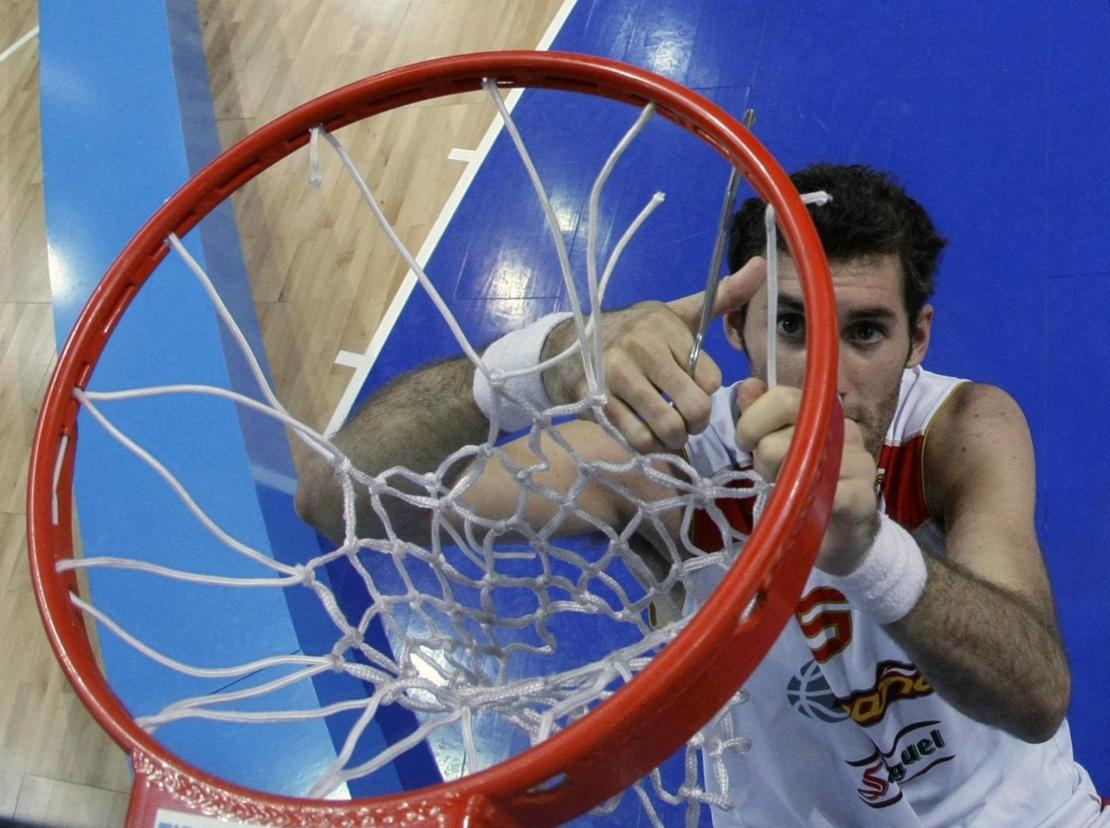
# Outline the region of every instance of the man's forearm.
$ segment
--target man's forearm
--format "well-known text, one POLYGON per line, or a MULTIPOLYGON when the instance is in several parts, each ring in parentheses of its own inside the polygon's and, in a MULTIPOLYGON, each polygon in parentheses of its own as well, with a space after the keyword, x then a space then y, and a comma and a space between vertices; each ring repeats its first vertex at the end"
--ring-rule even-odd
MULTIPOLYGON (((489 423, 472 399, 473 366, 465 357, 438 363, 400 377, 372 397, 334 437, 334 443, 358 470, 373 476, 399 465, 419 474, 435 471, 452 452, 465 445, 486 442, 489 423)), ((315 455, 302 472, 297 494, 297 507, 302 516, 333 540, 339 541, 343 534, 343 495, 334 470, 325 458, 315 455)), ((390 498, 388 505, 393 528, 409 536, 423 519, 422 510, 411 507, 398 498, 390 498)), ((380 524, 364 491, 356 501, 360 534, 376 534, 380 524)))
POLYGON ((969 717, 1000 727, 1027 741, 1040 742, 1052 737, 1066 713, 1070 694, 1070 675, 1063 646, 1054 630, 1042 621, 1037 610, 1018 596, 983 580, 955 564, 925 554, 929 583, 920 600, 904 618, 885 627, 892 637, 904 647, 939 693, 969 717))

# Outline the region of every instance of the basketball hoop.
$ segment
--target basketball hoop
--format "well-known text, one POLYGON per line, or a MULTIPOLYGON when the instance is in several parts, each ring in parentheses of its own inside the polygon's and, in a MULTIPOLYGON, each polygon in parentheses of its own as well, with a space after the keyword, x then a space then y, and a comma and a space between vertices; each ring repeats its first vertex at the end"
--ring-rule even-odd
POLYGON ((835 304, 822 248, 805 207, 786 174, 762 145, 723 109, 676 83, 634 67, 595 57, 567 53, 513 51, 436 59, 369 77, 307 103, 248 136, 209 164, 160 208, 118 256, 94 292, 69 337, 47 391, 33 445, 29 480, 28 537, 36 596, 52 646, 76 691, 101 725, 130 755, 136 776, 128 825, 151 826, 159 807, 177 807, 256 824, 317 826, 373 824, 537 825, 562 823, 605 801, 640 779, 692 736, 726 704, 759 663, 793 612, 823 535, 837 481, 843 423, 836 392, 837 342, 835 304), (449 783, 374 799, 343 802, 286 797, 248 789, 217 778, 173 755, 133 719, 100 672, 81 609, 73 602, 79 586, 74 571, 58 565, 74 556, 72 490, 80 403, 74 392, 85 388, 120 317, 171 247, 170 238, 182 237, 215 207, 262 171, 309 142, 314 128, 333 133, 341 127, 403 105, 481 88, 488 78, 499 87, 538 87, 567 90, 643 106, 652 103, 659 114, 697 136, 740 170, 774 211, 802 280, 807 312, 807 362, 802 410, 791 451, 742 558, 683 631, 635 677, 580 719, 508 761, 449 783))

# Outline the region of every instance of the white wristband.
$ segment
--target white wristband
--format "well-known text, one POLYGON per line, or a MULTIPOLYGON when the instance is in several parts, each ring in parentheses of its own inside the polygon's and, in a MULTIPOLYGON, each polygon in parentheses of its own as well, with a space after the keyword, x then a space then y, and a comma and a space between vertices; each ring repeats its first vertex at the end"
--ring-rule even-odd
POLYGON ((865 554, 862 563, 852 572, 843 576, 830 576, 831 584, 845 594, 849 601, 879 624, 888 624, 901 619, 914 607, 924 592, 927 578, 926 566, 922 551, 910 533, 886 515, 881 515, 879 530, 872 545, 865 554))
POLYGON ((509 378, 503 376, 506 372, 535 367, 540 363, 543 346, 553 328, 572 314, 566 312, 549 314, 518 330, 511 332, 490 344, 483 354, 483 361, 490 372, 492 380, 479 370, 475 370, 472 389, 475 402, 490 421, 495 421, 501 431, 513 432, 528 427, 533 423, 533 413, 543 411, 553 405, 543 385, 542 373, 537 371, 509 378))

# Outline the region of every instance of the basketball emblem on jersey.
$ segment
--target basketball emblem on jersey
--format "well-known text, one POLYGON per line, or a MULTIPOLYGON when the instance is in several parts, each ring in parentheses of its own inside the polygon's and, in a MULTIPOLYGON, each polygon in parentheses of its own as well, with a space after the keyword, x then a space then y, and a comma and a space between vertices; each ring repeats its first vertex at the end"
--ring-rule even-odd
POLYGON ((831 723, 841 721, 848 718, 848 714, 827 682, 816 660, 811 660, 801 667, 799 671, 787 682, 787 699, 790 705, 804 716, 831 723))

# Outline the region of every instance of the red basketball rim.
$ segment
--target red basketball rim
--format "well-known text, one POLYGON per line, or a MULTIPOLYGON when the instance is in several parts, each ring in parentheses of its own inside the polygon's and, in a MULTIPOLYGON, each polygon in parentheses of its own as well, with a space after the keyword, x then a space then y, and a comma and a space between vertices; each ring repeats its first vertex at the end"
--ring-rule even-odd
POLYGON ((843 422, 836 391, 837 347, 835 301, 822 248, 807 212, 789 178, 766 149, 736 120, 717 105, 674 82, 635 67, 592 56, 554 52, 507 51, 456 56, 419 63, 358 81, 300 106, 248 136, 205 167, 154 214, 119 255, 93 293, 69 337, 49 385, 33 442, 29 480, 28 536, 35 593, 52 646, 76 691, 104 729, 131 755, 137 775, 128 824, 148 824, 159 805, 171 802, 229 817, 279 824, 336 825, 391 816, 444 823, 549 824, 564 822, 615 795, 657 766, 725 705, 758 664, 792 613, 824 532, 838 474, 843 422), (377 799, 342 803, 303 800, 248 790, 213 777, 171 754, 135 723, 98 669, 82 615, 69 601, 78 584, 73 572, 57 573, 55 562, 72 556, 72 482, 79 407, 72 390, 85 387, 119 317, 168 251, 167 236, 183 236, 212 209, 258 173, 308 142, 310 129, 319 125, 330 131, 398 106, 479 88, 487 77, 502 87, 560 88, 642 105, 654 101, 659 113, 695 134, 741 170, 762 198, 772 204, 801 278, 807 310, 807 362, 802 407, 795 438, 774 493, 742 557, 688 627, 642 673, 587 716, 537 746, 493 768, 450 783, 377 799))

